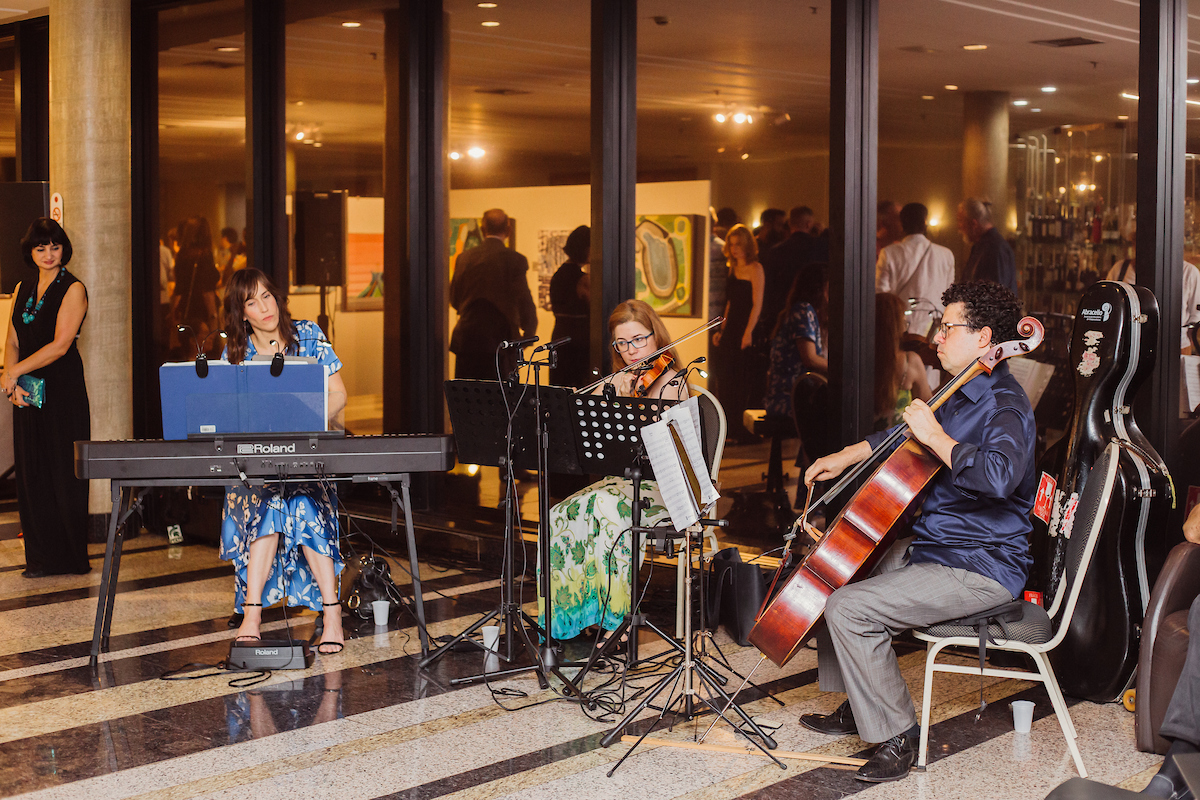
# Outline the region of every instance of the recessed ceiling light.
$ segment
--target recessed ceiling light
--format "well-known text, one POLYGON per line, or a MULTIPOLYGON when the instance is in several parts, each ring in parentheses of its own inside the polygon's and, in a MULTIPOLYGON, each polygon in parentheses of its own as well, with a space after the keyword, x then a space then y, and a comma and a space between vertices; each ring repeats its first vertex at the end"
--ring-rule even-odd
POLYGON ((242 48, 235 46, 219 46, 214 49, 218 52, 229 53, 235 52, 239 52, 242 48))
POLYGON ((324 144, 320 141, 315 141, 312 146, 315 148, 321 148, 324 144))
POLYGON ((725 114, 721 113, 718 113, 714 115, 715 122, 722 123, 726 122, 727 118, 725 114))
POLYGON ((304 132, 297 132, 295 135, 295 139, 298 141, 302 141, 306 137, 305 136, 304 132))
POLYGON ((934 99, 936 98, 932 95, 922 95, 921 99, 929 101, 934 99))
POLYGON ((1186 79, 1186 84, 1194 85, 1200 83, 1200 78, 1194 77, 1190 77, 1186 79))
POLYGON ((477 8, 488 9, 496 8, 499 4, 492 2, 481 2, 477 4, 477 8))
POLYGON ((968 44, 962 46, 962 49, 969 51, 976 51, 985 50, 989 47, 985 44, 968 44))
POLYGON ((1043 86, 1040 90, 1044 93, 1053 93, 1057 91, 1057 88, 1053 86, 1043 86))
POLYGON ((299 100, 294 102, 294 105, 298 106, 302 106, 305 105, 305 101, 301 100, 299 100))
POLYGON ((1039 113, 1043 110, 1040 108, 1034 107, 1036 108, 1031 108, 1029 109, 1031 113, 1039 113))
POLYGON ((959 86, 952 84, 947 84, 943 87, 949 91, 954 91, 958 90, 959 86))
POLYGON ((468 149, 467 154, 471 157, 476 159, 480 158, 484 156, 486 152, 485 150, 481 148, 476 146, 468 149))
POLYGON ((1104 160, 1104 156, 1102 154, 1098 154, 1094 156, 1094 161, 1098 163, 1102 162, 1104 160))
POLYGON ((1125 99, 1134 100, 1139 100, 1139 96, 1136 94, 1128 92, 1121 92, 1120 96, 1125 99))
POLYGON ((461 159, 461 155, 458 151, 453 151, 449 153, 449 158, 452 160, 457 160, 461 159))
POLYGON ((749 157, 749 153, 742 153, 740 157, 743 160, 747 160, 749 157))
POLYGON ((742 124, 746 122, 747 116, 742 112, 737 112, 732 117, 733 121, 737 124, 742 124))
POLYGON ((1117 118, 1119 120, 1127 120, 1129 119, 1129 115, 1118 115, 1117 118))
POLYGON ((1025 99, 1018 99, 1013 101, 1013 106, 1023 107, 1028 105, 1029 101, 1025 99))
POLYGON ((361 27, 362 22, 354 21, 345 21, 341 23, 342 27, 351 28, 357 28, 361 27))
POLYGON ((501 24, 497 21, 485 21, 480 24, 484 27, 497 27, 501 24))
POLYGON ((717 149, 718 154, 724 153, 726 149, 723 145, 717 149))

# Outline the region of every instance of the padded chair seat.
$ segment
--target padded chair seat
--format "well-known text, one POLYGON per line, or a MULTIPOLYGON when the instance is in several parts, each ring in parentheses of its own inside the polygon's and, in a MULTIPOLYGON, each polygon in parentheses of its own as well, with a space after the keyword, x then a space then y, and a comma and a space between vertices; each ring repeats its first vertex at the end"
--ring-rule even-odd
MULTIPOLYGON (((1045 610, 1039 605, 1026 601, 1022 601, 1022 619, 1007 622, 1008 634, 997 624, 989 624, 990 638, 1002 643, 1006 640, 1014 640, 1035 645, 1048 643, 1054 634, 1051 622, 1045 610)), ((939 638, 962 637, 977 639, 978 635, 975 628, 952 621, 947 621, 918 630, 917 635, 924 634, 930 637, 939 638)))

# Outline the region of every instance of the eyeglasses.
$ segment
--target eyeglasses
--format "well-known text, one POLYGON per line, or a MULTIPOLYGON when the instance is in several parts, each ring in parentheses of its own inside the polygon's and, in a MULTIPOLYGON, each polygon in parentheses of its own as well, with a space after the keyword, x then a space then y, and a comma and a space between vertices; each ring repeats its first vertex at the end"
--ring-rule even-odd
POLYGON ((943 322, 938 326, 937 330, 943 339, 947 338, 952 328, 959 327, 965 327, 970 328, 971 326, 967 323, 949 323, 943 322))
POLYGON ((637 336, 627 340, 623 339, 613 340, 612 347, 619 353, 642 347, 645 343, 653 337, 653 332, 648 334, 637 336))

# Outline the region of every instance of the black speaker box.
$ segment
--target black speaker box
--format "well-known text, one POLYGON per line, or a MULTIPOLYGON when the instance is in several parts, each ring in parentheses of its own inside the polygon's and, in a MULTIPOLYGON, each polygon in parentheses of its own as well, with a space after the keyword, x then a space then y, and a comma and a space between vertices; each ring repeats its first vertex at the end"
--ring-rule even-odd
POLYGON ((37 272, 26 265, 21 256, 19 243, 30 225, 37 218, 49 215, 49 191, 47 182, 10 182, 0 184, 0 292, 12 294, 17 283, 31 276, 36 278, 37 272))
POLYGON ((346 255, 347 213, 347 190, 325 192, 297 191, 294 197, 294 247, 296 272, 295 285, 337 286, 344 282, 346 255))

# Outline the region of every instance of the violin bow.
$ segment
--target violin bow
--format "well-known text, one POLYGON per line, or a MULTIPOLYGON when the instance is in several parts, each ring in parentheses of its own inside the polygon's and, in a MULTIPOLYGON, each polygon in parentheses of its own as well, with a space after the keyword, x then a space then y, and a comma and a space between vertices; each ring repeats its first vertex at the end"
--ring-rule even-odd
POLYGON ((713 328, 723 323, 725 318, 721 316, 716 316, 709 321, 686 334, 661 347, 657 350, 641 359, 599 379, 586 387, 576 390, 574 394, 581 395, 590 393, 616 375, 642 368, 651 363, 658 357, 675 346, 697 335, 713 328))

